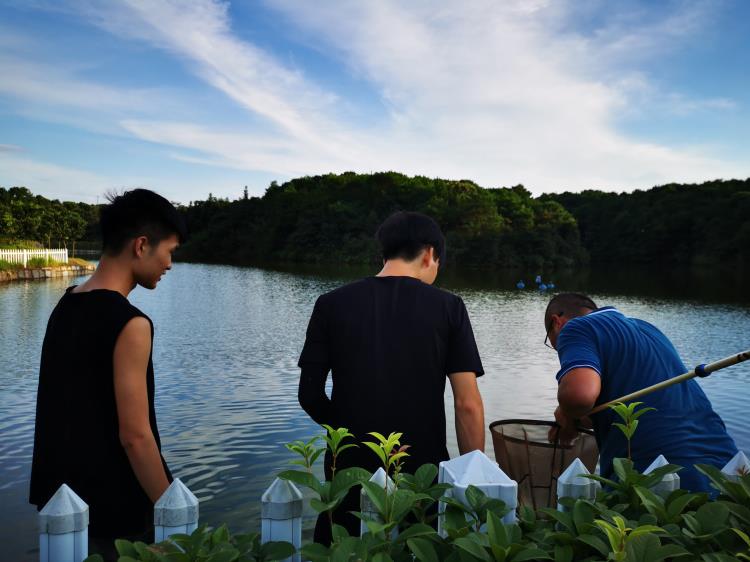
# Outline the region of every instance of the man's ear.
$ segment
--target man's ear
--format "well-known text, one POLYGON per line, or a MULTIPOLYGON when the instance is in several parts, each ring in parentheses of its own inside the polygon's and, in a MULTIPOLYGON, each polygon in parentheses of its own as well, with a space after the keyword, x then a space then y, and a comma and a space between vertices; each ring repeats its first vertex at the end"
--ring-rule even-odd
POLYGON ((427 246, 423 252, 421 262, 422 268, 429 268, 434 257, 434 248, 431 246, 427 246))
POLYGON ((567 321, 569 319, 562 314, 558 314, 560 315, 553 315, 552 320, 553 318, 553 326, 559 331, 564 325, 567 321))
POLYGON ((133 248, 134 256, 140 258, 145 254, 145 249, 148 244, 148 238, 145 236, 141 236, 134 239, 133 244, 133 248))

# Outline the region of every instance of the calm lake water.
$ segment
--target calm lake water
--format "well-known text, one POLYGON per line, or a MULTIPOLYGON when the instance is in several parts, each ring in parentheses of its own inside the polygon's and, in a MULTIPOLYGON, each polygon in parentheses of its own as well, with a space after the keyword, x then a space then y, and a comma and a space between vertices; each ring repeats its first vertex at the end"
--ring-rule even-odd
MULTIPOLYGON (((321 273, 313 271, 297 273, 212 265, 177 264, 154 292, 136 288, 130 299, 153 319, 156 331, 154 355, 157 389, 157 414, 166 458, 175 476, 179 476, 201 500, 201 521, 213 525, 226 521, 234 531, 259 530, 259 498, 279 470, 285 468, 290 456, 282 444, 315 434, 318 428, 300 409, 296 400, 298 376, 297 359, 303 345, 305 329, 316 297, 362 272, 321 273)), ((0 284, 0 541, 3 560, 37 559, 36 511, 27 502, 40 348, 48 316, 67 285, 82 281, 64 279, 0 284)), ((437 283, 461 295, 466 302, 487 374, 479 380, 488 422, 505 418, 550 418, 555 405, 557 354, 543 346, 542 314, 549 298, 534 291, 513 290, 517 277, 510 274, 478 275, 459 277, 448 274, 437 283)), ((625 313, 651 321, 671 337, 687 365, 708 362, 750 347, 750 303, 739 282, 728 284, 673 275, 631 274, 594 274, 561 276, 556 285, 563 290, 591 290, 599 305, 615 305, 625 313)), ((740 447, 750 452, 750 430, 745 418, 750 391, 750 364, 731 367, 700 382, 740 447)), ((451 407, 447 409, 451 453, 456 454, 451 407)), ((70 361, 86 361, 85 354, 70 361)), ((449 391, 445 403, 453 404, 449 391)))

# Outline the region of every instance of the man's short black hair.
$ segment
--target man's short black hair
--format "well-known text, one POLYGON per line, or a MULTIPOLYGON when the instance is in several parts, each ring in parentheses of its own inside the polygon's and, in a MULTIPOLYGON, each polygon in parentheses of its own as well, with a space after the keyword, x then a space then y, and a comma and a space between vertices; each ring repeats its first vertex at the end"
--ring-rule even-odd
POLYGON ((146 236, 150 244, 155 245, 175 233, 181 243, 185 243, 188 235, 184 218, 167 199, 150 190, 139 188, 109 198, 110 203, 102 208, 100 218, 103 253, 110 255, 117 255, 122 251, 128 241, 141 236, 146 236))
POLYGON ((593 311, 598 308, 595 302, 589 296, 579 293, 561 293, 554 296, 550 301, 545 312, 545 325, 547 325, 552 315, 563 315, 569 318, 576 318, 584 315, 589 311, 593 311))
POLYGON ((431 246, 434 250, 435 258, 444 266, 446 249, 445 238, 437 223, 429 216, 416 212, 399 211, 388 217, 381 225, 377 231, 376 238, 381 247, 383 260, 398 259, 412 261, 417 258, 421 251, 431 246))

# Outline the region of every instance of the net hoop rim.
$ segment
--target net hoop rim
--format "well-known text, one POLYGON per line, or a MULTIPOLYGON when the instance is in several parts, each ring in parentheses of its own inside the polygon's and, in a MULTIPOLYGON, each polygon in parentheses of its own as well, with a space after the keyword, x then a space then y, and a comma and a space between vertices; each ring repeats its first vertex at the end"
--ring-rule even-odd
MULTIPOLYGON (((523 443, 525 439, 509 436, 505 436, 494 430, 495 427, 504 425, 517 424, 533 425, 551 427, 559 427, 558 422, 543 420, 519 419, 507 419, 505 420, 498 420, 490 423, 489 428, 494 440, 495 434, 499 438, 506 439, 512 442, 523 443)), ((538 442, 534 441, 535 446, 551 448, 558 448, 565 449, 573 447, 571 446, 562 446, 559 442, 553 443, 538 442)), ((593 430, 585 428, 578 428, 579 432, 593 437, 595 436, 593 430)))

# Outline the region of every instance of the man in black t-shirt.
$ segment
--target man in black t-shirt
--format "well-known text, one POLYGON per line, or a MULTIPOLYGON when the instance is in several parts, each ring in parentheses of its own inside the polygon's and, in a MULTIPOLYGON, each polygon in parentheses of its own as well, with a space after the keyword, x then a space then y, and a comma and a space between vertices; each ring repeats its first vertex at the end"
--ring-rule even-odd
MULTIPOLYGON (((444 395, 446 376, 453 390, 458 447, 461 453, 484 448, 485 435, 483 405, 476 381, 483 371, 467 311, 460 297, 432 286, 445 255, 445 240, 437 224, 428 216, 411 212, 398 212, 383 222, 376 235, 382 249, 384 266, 378 275, 348 284, 318 298, 309 323, 305 344, 299 362, 301 370, 299 400, 305 411, 318 423, 347 428, 360 440, 369 432, 403 432, 401 443, 411 445, 404 469, 411 473, 425 463, 437 464, 447 458, 444 395), (330 370, 334 386, 329 400, 325 393, 325 383, 330 370)), ((367 447, 348 449, 337 462, 337 468, 358 466, 375 471, 380 464, 377 458, 367 447)), ((347 511, 358 511, 358 495, 353 491, 334 516, 334 521, 347 527, 351 535, 358 533, 359 521, 347 511)), ((330 531, 327 520, 320 517, 314 536, 317 542, 330 542, 330 531)), ((330 477, 330 455, 325 462, 326 477, 330 477)))
POLYGON ((115 197, 101 211, 102 255, 95 273, 82 284, 68 289, 50 316, 42 350, 38 390, 29 501, 41 510, 62 483, 68 484, 90 507, 89 554, 99 553, 107 560, 116 560, 115 538, 153 541, 153 503, 167 490, 171 475, 162 457, 154 405, 154 379, 152 357, 153 325, 146 315, 128 302, 127 296, 138 285, 152 290, 171 266, 172 253, 188 236, 182 217, 168 200, 149 190, 136 189, 115 197), (86 357, 87 361, 70 361, 78 357, 86 357))

